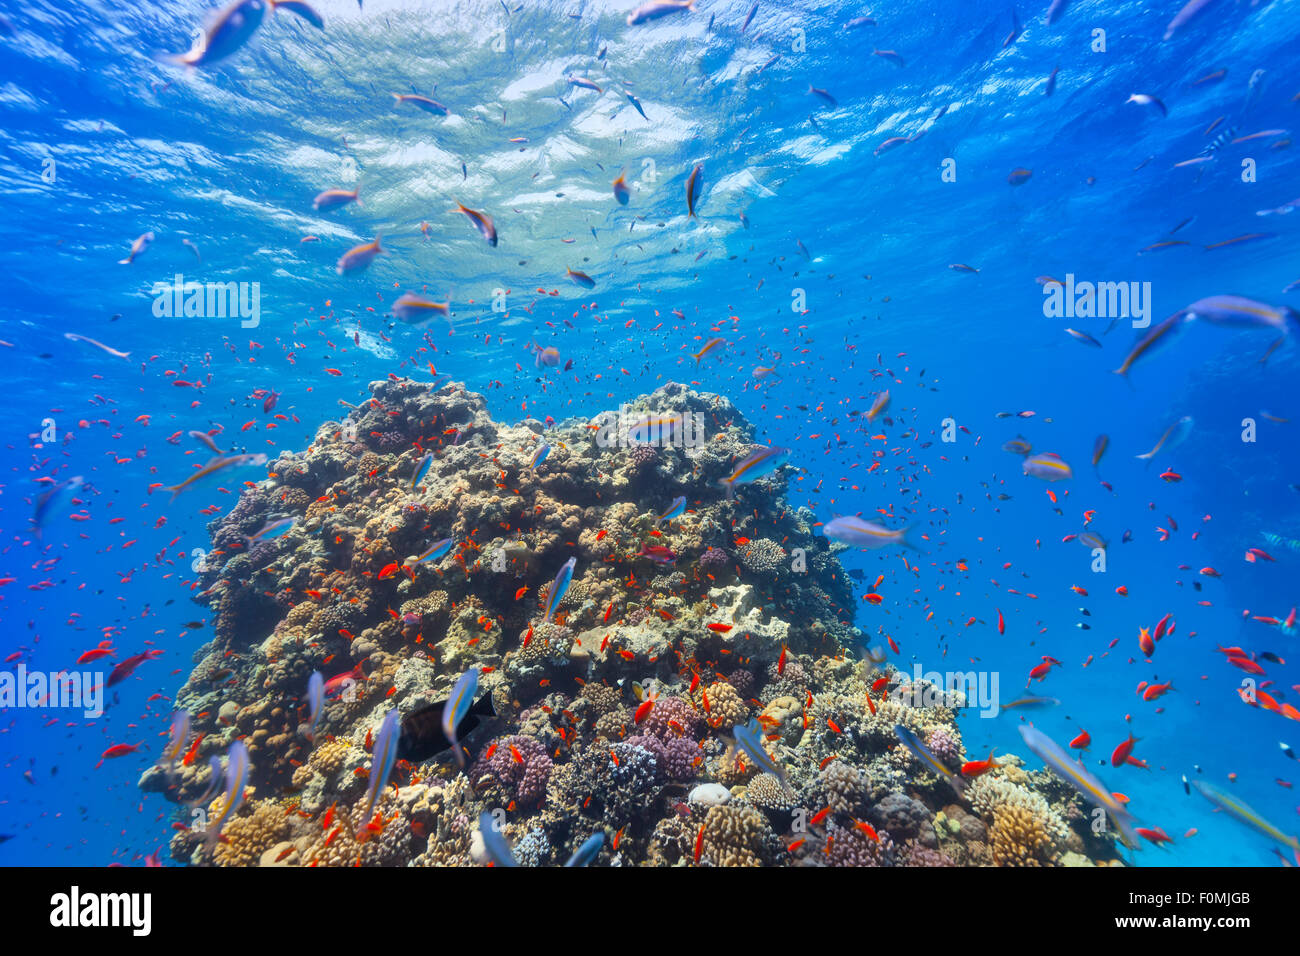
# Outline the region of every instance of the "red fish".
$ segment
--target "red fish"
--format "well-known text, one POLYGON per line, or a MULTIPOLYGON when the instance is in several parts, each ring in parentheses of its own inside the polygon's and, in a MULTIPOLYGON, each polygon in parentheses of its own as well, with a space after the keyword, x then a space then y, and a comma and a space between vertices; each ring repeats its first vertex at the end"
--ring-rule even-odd
POLYGON ((111 687, 130 676, 139 665, 145 661, 161 656, 164 652, 159 649, 139 653, 123 660, 111 671, 106 682, 106 686, 111 687))
POLYGON ((1159 827, 1151 828, 1136 827, 1135 832, 1154 844, 1173 843, 1172 838, 1159 827))
POLYGON ((969 761, 962 765, 961 772, 963 776, 972 777, 979 776, 1001 765, 993 759, 994 750, 991 750, 989 756, 986 760, 978 761, 969 761))
POLYGON ((1172 688, 1172 680, 1163 684, 1152 684, 1147 687, 1141 696, 1144 701, 1149 701, 1157 699, 1162 696, 1172 688))
POLYGON ((144 744, 115 744, 106 749, 101 755, 100 761, 96 764, 94 769, 98 769, 102 765, 105 760, 118 758, 137 752, 144 744))
POLYGON ((1134 746, 1139 740, 1130 733, 1128 739, 1117 746, 1114 750, 1111 756, 1111 762, 1113 767, 1118 767, 1129 761, 1134 746))
POLYGON ((366 680, 363 670, 363 665, 359 661, 353 669, 330 678, 324 685, 324 695, 329 696, 341 692, 349 681, 362 681, 366 680))

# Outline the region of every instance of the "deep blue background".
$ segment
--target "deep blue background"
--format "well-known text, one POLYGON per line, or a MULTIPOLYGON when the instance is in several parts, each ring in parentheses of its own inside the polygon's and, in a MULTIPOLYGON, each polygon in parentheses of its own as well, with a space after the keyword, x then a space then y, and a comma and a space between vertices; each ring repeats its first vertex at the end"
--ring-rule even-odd
MULTIPOLYGON (((169 806, 134 787, 161 744, 173 695, 207 631, 185 633, 189 550, 207 545, 201 508, 234 503, 213 484, 169 502, 147 486, 179 482, 197 459, 193 442, 166 443, 174 431, 223 425, 228 440, 253 452, 305 447, 318 425, 388 372, 429 377, 427 363, 486 394, 496 417, 592 415, 675 378, 733 398, 766 439, 794 448, 790 502, 812 504, 820 518, 881 508, 916 518, 930 536, 928 555, 849 555, 845 563, 885 577, 881 607, 859 606, 858 625, 894 635, 903 669, 997 669, 1006 699, 1045 653, 1065 663, 1039 689, 1065 702, 1036 720, 1061 743, 1086 727, 1101 758, 1133 729, 1153 770, 1097 768, 1144 824, 1166 828, 1175 846, 1143 850, 1140 863, 1276 865, 1267 841, 1181 791, 1195 764, 1288 831, 1299 829, 1295 794, 1274 782, 1300 777, 1277 743, 1300 744, 1297 725, 1238 701, 1239 672, 1213 651, 1216 643, 1299 658, 1294 635, 1242 620, 1242 610, 1284 618, 1299 598, 1300 551, 1265 544, 1265 531, 1300 540, 1294 343, 1259 364, 1270 334, 1194 327, 1123 380, 1113 374, 1137 333, 1104 320, 1075 320, 1105 348, 1081 346, 1043 315, 1038 275, 1152 283, 1155 321, 1204 295, 1234 293, 1298 307, 1300 216, 1256 216, 1300 195, 1295 148, 1273 148, 1283 135, 1223 147, 1208 165, 1174 168, 1203 150, 1216 117, 1239 134, 1300 127, 1300 2, 1218 2, 1171 41, 1160 39, 1180 2, 1073 3, 1056 26, 1041 23, 1046 4, 1017 4, 1025 33, 1004 50, 1011 5, 961 0, 874 3, 877 26, 843 31, 860 7, 763 2, 744 37, 738 32, 750 3, 701 0, 694 13, 631 29, 622 22, 630 3, 477 3, 321 2, 324 35, 285 12, 269 17, 249 47, 210 70, 180 71, 155 57, 186 48, 205 3, 0 3, 0 249, 5 260, 0 335, 6 382, 0 564, 4 656, 19 650, 30 668, 66 668, 111 625, 120 656, 156 644, 167 656, 140 666, 104 719, 23 709, 0 714, 1 863, 135 863, 169 839, 169 806), (261 283, 262 325, 248 331, 229 319, 155 319, 149 289, 180 271, 192 279, 261 283), (37 544, 28 529, 36 477, 80 474, 93 484, 84 523, 60 509, 37 544), (1018 433, 1073 463, 1075 480, 1056 487, 1063 515, 1000 445, 1018 433), (453 299, 456 328, 388 329, 382 313, 404 288, 453 299), (360 276, 337 277, 337 256, 380 231, 392 253, 360 276), (1076 534, 1088 508, 1111 545, 1106 575, 1092 575, 1076 534), (1197 420, 1189 441, 1148 468, 1137 460, 1181 414, 1197 420), (1137 660, 1137 632, 1172 610, 1179 625, 1149 665, 1137 660), (888 384, 893 424, 857 430, 846 417, 888 384), (310 201, 318 190, 360 183, 363 205, 316 215, 310 201), (490 249, 451 208, 456 199, 495 216, 501 245, 490 249), (525 346, 554 343, 575 368, 540 381, 525 346), (391 93, 416 91, 448 104, 446 120, 393 104, 391 93), (697 161, 706 167, 698 221, 685 219, 684 178, 697 161), (1112 437, 1102 488, 1086 462, 1099 432, 1112 437), (140 740, 149 751, 91 769, 107 745, 140 740), (689 357, 718 325, 730 344, 697 368, 689 357), (1155 705, 1133 694, 1139 681, 1159 678, 1179 688, 1155 705), (634 192, 627 208, 615 204, 608 184, 623 167, 634 192), (68 331, 132 353, 126 362, 62 337, 68 331), (132 266, 116 264, 146 229, 159 238, 132 266), (1208 252, 1203 246, 1258 230, 1276 238, 1208 252), (1176 249, 1138 256, 1189 216, 1176 249), (275 430, 253 391, 282 390, 275 430), (947 104, 923 138, 874 157, 887 137, 916 135, 947 104), (1248 77, 1265 70, 1257 103, 1242 117, 1248 77), (1124 102, 1134 92, 1159 96, 1170 115, 1124 102), (967 428, 951 446, 937 440, 945 417, 967 428), (566 266, 592 274, 593 292, 566 283, 566 266), (58 442, 33 443, 45 417, 56 419, 58 442), (753 384, 752 367, 777 364, 783 377, 753 384), (511 289, 505 317, 487 306, 496 288, 511 289), (569 87, 567 73, 595 79, 603 94, 569 87), (1256 444, 1239 440, 1244 417, 1260 421, 1256 444), (1278 562, 1246 564, 1250 546, 1265 547, 1278 562), (621 94, 625 81, 649 115, 644 121, 621 94), (899 52, 903 69, 872 55, 873 46, 899 52), (876 473, 866 474, 871 448, 889 449, 876 473), (809 84, 832 91, 834 109, 807 93, 809 84), (1241 181, 1244 158, 1256 160, 1258 182, 1241 181), (944 159, 956 159, 957 182, 940 180, 944 159), (1006 182, 1017 166, 1034 171, 1024 186, 1006 182), (796 288, 806 291, 806 314, 790 311, 796 288), (1105 30, 1107 52, 1091 51, 1094 30, 1105 30), (40 179, 45 157, 56 161, 54 183, 40 179), (1223 67, 1223 82, 1189 85, 1223 67)), ((968 751, 1024 750, 1010 717, 963 720, 968 751)), ((1266 665, 1277 696, 1299 702, 1300 667, 1266 665)))

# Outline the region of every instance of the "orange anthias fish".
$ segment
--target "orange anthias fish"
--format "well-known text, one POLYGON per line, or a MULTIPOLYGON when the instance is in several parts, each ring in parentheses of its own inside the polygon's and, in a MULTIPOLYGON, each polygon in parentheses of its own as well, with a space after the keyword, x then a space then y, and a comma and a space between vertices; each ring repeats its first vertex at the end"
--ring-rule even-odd
POLYGON ((1134 746, 1139 740, 1130 733, 1128 739, 1117 746, 1114 750, 1111 756, 1111 762, 1113 767, 1118 767, 1130 761, 1132 751, 1134 746))
POLYGON ((1172 689, 1172 681, 1161 684, 1152 684, 1146 687, 1142 695, 1142 700, 1147 701, 1156 700, 1172 689))
POLYGON ((641 702, 634 714, 634 723, 639 724, 648 716, 653 709, 655 705, 657 697, 657 693, 646 696, 648 697, 641 702))
POLYGON ((979 776, 1002 765, 993 759, 994 750, 991 750, 987 759, 978 761, 970 761, 963 764, 961 768, 962 776, 973 777, 979 776))

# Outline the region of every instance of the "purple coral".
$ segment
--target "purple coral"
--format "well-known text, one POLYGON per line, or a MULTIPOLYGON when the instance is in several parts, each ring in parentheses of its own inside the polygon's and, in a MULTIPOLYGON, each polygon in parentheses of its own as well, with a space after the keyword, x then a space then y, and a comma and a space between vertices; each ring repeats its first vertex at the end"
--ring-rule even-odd
POLYGON ((715 547, 710 547, 699 557, 699 564, 702 571, 715 574, 726 569, 730 560, 726 551, 715 547))
POLYGON ((642 469, 652 465, 659 459, 659 450, 652 445, 638 444, 631 449, 630 458, 635 468, 642 469))
POLYGON ((954 769, 962 763, 961 759, 963 751, 962 745, 950 731, 940 726, 930 733, 926 744, 934 756, 947 766, 954 769))
POLYGON ((664 744, 665 754, 664 768, 669 779, 676 781, 685 781, 695 778, 697 762, 700 758, 700 746, 690 737, 671 738, 664 744))
POLYGON ((949 857, 938 849, 923 846, 910 841, 905 847, 900 859, 900 864, 909 867, 951 867, 955 865, 949 857))
POLYGON ((678 697, 659 698, 639 727, 639 733, 653 735, 665 742, 680 736, 686 736, 694 739, 698 738, 701 728, 698 714, 688 701, 678 697))
POLYGON ((740 669, 724 675, 724 679, 735 687, 737 692, 743 699, 753 695, 751 694, 754 684, 754 676, 751 671, 740 669))
POLYGON ((552 770, 552 762, 541 743, 535 739, 524 735, 513 735, 495 740, 495 747, 489 747, 471 768, 470 780, 476 786, 489 776, 520 804, 536 803, 543 797, 552 770))
POLYGON ((864 831, 856 827, 844 829, 832 823, 827 829, 827 839, 828 847, 825 858, 827 865, 834 867, 875 867, 895 865, 896 848, 888 833, 878 833, 878 839, 873 839, 864 831))
POLYGON ((392 430, 385 430, 371 436, 371 445, 378 452, 392 452, 402 450, 411 444, 410 439, 400 431, 392 430))

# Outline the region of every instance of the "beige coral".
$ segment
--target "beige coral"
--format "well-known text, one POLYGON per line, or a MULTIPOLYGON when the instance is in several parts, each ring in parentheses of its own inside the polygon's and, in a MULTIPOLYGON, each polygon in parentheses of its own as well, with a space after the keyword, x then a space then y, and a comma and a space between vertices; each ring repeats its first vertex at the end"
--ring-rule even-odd
POLYGON ((745 797, 749 803, 761 809, 776 811, 788 811, 795 806, 795 796, 773 775, 765 772, 757 775, 750 781, 746 789, 745 797))
MULTIPOLYGON (((220 841, 215 845, 214 860, 217 865, 229 867, 243 867, 257 865, 263 853, 269 848, 289 836, 292 822, 285 812, 285 808, 277 800, 254 802, 251 814, 232 819, 222 827, 220 841)), ((213 803, 213 812, 219 812, 222 797, 213 803)))
MULTIPOLYGON (((332 778, 340 771, 351 752, 357 749, 350 741, 341 738, 323 742, 313 750, 306 765, 311 772, 318 773, 326 778, 332 778)), ((299 774, 295 773, 295 783, 299 774)))
POLYGON ((769 829, 764 815, 754 808, 727 805, 711 807, 705 819, 700 860, 714 866, 745 866, 756 867, 762 865, 762 847, 769 829))
POLYGON ((1026 807, 1003 803, 994 810, 990 838, 993 861, 997 866, 1020 867, 1054 866, 1059 856, 1055 848, 1054 840, 1047 830, 1042 817, 1026 807))
POLYGON ((734 686, 728 682, 719 681, 710 685, 705 693, 709 702, 708 719, 712 726, 725 729, 729 729, 746 721, 748 708, 734 686))

